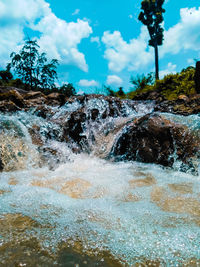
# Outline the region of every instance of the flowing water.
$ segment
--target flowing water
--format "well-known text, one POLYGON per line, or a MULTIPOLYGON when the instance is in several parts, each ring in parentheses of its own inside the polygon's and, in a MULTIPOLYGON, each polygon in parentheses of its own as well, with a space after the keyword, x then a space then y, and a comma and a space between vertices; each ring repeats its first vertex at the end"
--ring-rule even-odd
MULTIPOLYGON (((89 139, 92 129, 96 142, 89 143, 90 149, 79 154, 73 153, 70 145, 61 141, 59 125, 54 122, 67 116, 67 112, 72 112, 80 107, 78 102, 59 109, 53 108, 51 120, 39 117, 34 111, 0 115, 0 127, 1 161, 4 166, 4 171, 0 173, 0 266, 150 266, 200 266, 200 176, 181 172, 171 168, 166 168, 153 164, 147 164, 136 162, 111 162, 104 159, 111 147, 119 129, 129 120, 135 117, 140 116, 151 111, 153 106, 140 104, 134 109, 128 106, 123 107, 125 115, 86 127, 85 133, 89 139), (40 140, 35 143, 31 137, 30 129, 40 127, 40 140), (45 143, 45 147, 59 152, 54 157, 49 154, 47 149, 42 153, 38 148, 40 142, 45 143), (109 128, 109 133, 105 133, 109 128)), ((199 135, 200 123, 200 117, 196 116, 185 117, 165 114, 168 119, 184 123, 195 130, 199 135)), ((100 105, 99 110, 103 113, 106 103, 92 100, 87 109, 100 105)))

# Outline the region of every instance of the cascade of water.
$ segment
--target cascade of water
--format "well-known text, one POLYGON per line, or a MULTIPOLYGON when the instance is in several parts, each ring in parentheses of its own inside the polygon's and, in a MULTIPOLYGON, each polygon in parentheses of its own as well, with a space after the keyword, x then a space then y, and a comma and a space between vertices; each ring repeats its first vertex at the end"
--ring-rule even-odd
MULTIPOLYGON (((75 258, 72 267, 76 264, 85 264, 89 266, 137 266, 141 264, 145 266, 188 266, 200 264, 199 246, 200 242, 200 194, 200 176, 194 176, 188 173, 182 173, 170 168, 164 168, 158 165, 135 162, 111 162, 101 159, 107 156, 118 134, 128 122, 152 111, 153 105, 135 104, 124 101, 122 106, 116 104, 115 111, 111 116, 112 105, 103 99, 99 98, 82 102, 78 101, 64 106, 59 110, 55 109, 51 116, 46 119, 40 117, 34 112, 27 113, 19 112, 11 115, 0 114, 0 139, 1 151, 0 156, 4 166, 4 171, 0 173, 0 262, 5 262, 9 267, 11 254, 17 259, 19 253, 23 254, 25 246, 27 254, 32 260, 29 265, 33 266, 41 262, 41 266, 63 266, 71 246, 75 258), (67 139, 62 129, 74 113, 80 111, 86 114, 86 119, 80 120, 81 134, 87 138, 82 138, 82 146, 86 146, 84 151, 89 153, 75 153, 72 137, 67 139), (87 260, 79 261, 79 255, 87 255, 87 260), (100 258, 100 263, 93 263, 100 258), (15 248, 11 252, 12 244, 15 248), (35 247, 29 251, 30 246, 35 247)), ((166 118, 183 123, 199 134, 199 116, 184 117, 163 114, 166 118)), ((24 264, 26 260, 20 258, 20 264, 24 264)))

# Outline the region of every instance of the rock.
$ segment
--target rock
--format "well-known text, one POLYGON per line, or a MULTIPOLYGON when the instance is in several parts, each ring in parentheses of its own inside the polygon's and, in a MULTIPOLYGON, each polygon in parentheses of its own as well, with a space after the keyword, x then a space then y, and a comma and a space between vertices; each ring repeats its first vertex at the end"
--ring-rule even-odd
POLYGON ((6 100, 2 101, 0 101, 0 111, 3 112, 13 112, 21 110, 21 108, 20 108, 13 102, 9 100, 8 101, 6 100))
POLYGON ((157 114, 148 114, 126 125, 118 136, 116 141, 112 149, 109 157, 118 160, 136 160, 147 163, 153 163, 160 164, 164 166, 172 166, 174 162, 174 153, 176 153, 176 157, 183 162, 187 163, 188 159, 195 156, 199 149, 199 141, 191 134, 186 126, 179 125, 172 122, 157 114))
POLYGON ((42 95, 37 95, 36 93, 35 97, 33 96, 31 96, 31 98, 25 100, 25 102, 26 108, 30 108, 34 107, 41 106, 41 104, 45 104, 46 100, 46 99, 45 95, 41 94, 42 95))
POLYGON ((154 91, 150 91, 144 92, 134 96, 132 99, 135 100, 154 100, 158 102, 164 101, 165 100, 164 96, 160 94, 159 90, 152 90, 154 91))
POLYGON ((176 114, 185 115, 185 116, 194 114, 198 114, 200 111, 200 94, 195 94, 197 95, 184 96, 186 95, 180 95, 177 100, 169 101, 167 100, 157 103, 154 110, 156 111, 163 112, 168 112, 176 114))
POLYGON ((40 132, 40 127, 36 125, 33 125, 32 128, 29 128, 28 131, 30 135, 32 140, 32 144, 39 146, 42 146, 43 144, 42 137, 41 139, 40 132))
POLYGON ((4 100, 9 101, 9 100, 11 101, 17 106, 20 108, 23 108, 24 106, 24 101, 22 95, 16 90, 9 90, 9 91, 4 93, 0 93, 0 101, 6 101, 4 100))
POLYGON ((4 167, 1 157, 1 153, 0 155, 0 172, 3 171, 4 167))
POLYGON ((28 100, 32 99, 41 98, 39 97, 46 98, 46 97, 42 92, 38 91, 30 91, 28 92, 24 95, 24 99, 28 100))
POLYGON ((85 112, 81 109, 71 113, 69 120, 64 124, 64 137, 67 142, 69 137, 70 138, 77 143, 80 144, 80 142, 84 139, 86 139, 86 137, 84 134, 84 123, 86 122, 87 116, 85 112))
POLYGON ((66 100, 64 95, 60 93, 50 93, 50 94, 46 96, 47 100, 46 103, 47 105, 56 106, 61 106, 65 104, 66 100))
POLYGON ((182 101, 186 102, 190 99, 185 95, 179 95, 178 100, 184 100, 182 101))
POLYGON ((15 90, 16 91, 22 95, 27 94, 27 91, 20 88, 7 86, 0 86, 0 94, 3 93, 7 93, 9 91, 15 90))

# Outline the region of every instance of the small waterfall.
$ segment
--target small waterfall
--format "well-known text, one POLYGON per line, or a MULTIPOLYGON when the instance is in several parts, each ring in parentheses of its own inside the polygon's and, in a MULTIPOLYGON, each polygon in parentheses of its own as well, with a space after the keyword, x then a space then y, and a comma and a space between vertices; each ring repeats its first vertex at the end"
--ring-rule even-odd
POLYGON ((47 116, 41 116, 40 112, 33 109, 28 112, 20 111, 10 114, 0 114, 0 164, 3 169, 0 173, 0 262, 7 266, 12 266, 14 259, 18 266, 39 266, 97 266, 166 266, 198 266, 200 262, 199 250, 200 234, 200 203, 199 199, 200 183, 200 174, 193 175, 188 172, 181 172, 176 168, 164 167, 158 164, 124 160, 116 162, 108 159, 111 151, 122 135, 127 133, 128 128, 141 123, 141 118, 152 118, 153 122, 159 122, 161 116, 168 126, 168 120, 174 123, 181 123, 198 137, 200 127, 198 115, 187 117, 157 113, 157 117, 149 114, 153 112, 154 102, 137 102, 126 100, 119 100, 100 96, 95 98, 84 96, 71 100, 61 108, 51 108, 47 116))

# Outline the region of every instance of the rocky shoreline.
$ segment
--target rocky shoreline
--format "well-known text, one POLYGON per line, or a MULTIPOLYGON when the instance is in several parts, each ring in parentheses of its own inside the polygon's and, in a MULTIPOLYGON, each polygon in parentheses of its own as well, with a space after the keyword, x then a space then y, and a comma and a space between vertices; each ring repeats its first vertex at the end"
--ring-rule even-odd
MULTIPOLYGON (((200 113, 200 95, 197 94, 189 97, 182 95, 176 100, 170 101, 160 99, 159 94, 148 95, 132 100, 126 100, 108 96, 98 95, 90 95, 76 96, 68 98, 61 94, 57 93, 52 93, 46 96, 41 92, 30 91, 28 92, 21 89, 9 87, 0 87, 0 111, 2 114, 7 113, 13 113, 17 111, 27 111, 34 110, 34 114, 58 125, 58 132, 50 131, 47 135, 46 139, 53 138, 61 142, 70 143, 73 152, 78 153, 82 152, 91 153, 95 148, 99 156, 103 158, 115 160, 135 160, 147 163, 155 163, 165 166, 172 167, 176 159, 182 162, 179 170, 197 173, 197 167, 194 162, 199 158, 200 136, 193 132, 185 125, 171 121, 163 116, 164 112, 186 116, 200 113), (129 109, 137 113, 138 103, 148 106, 150 102, 153 108, 146 111, 146 114, 140 116, 132 120, 127 113, 129 109), (104 141, 104 151, 100 153, 100 149, 96 149, 98 143, 100 138, 104 141), (120 122, 113 124, 113 120, 120 117, 120 122), (72 108, 64 109, 66 105, 71 105, 72 108)), ((39 151, 48 151, 51 155, 58 156, 57 152, 46 147, 45 142, 40 135, 40 126, 34 125, 29 130, 34 145, 38 146, 39 151)), ((0 160, 0 170, 4 169, 2 160, 0 160)))

